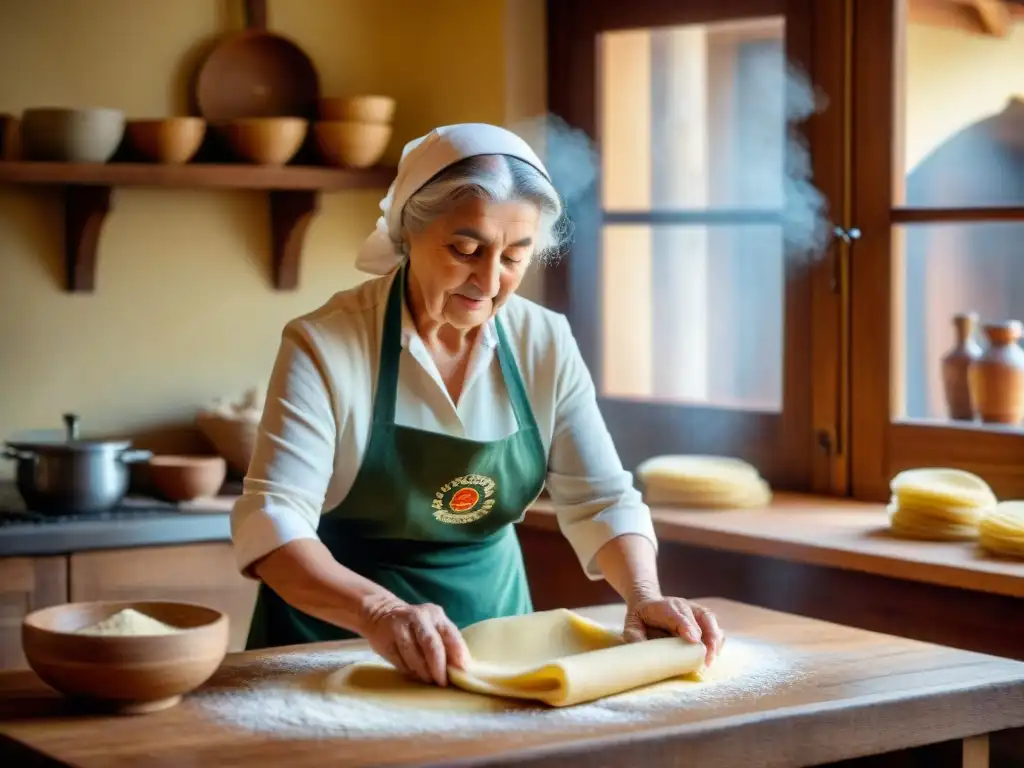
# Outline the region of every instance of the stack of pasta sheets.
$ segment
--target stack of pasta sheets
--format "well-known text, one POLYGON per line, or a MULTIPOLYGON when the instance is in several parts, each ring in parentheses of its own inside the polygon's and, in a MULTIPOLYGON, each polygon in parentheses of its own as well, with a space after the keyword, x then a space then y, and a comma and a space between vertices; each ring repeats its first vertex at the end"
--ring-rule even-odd
POLYGON ((1011 557, 1024 558, 1024 501, 1016 500, 1001 502, 980 520, 978 530, 979 546, 992 553, 1011 557))
POLYGON ((940 541, 973 540, 978 538, 980 522, 986 514, 995 508, 997 500, 991 488, 980 477, 962 470, 938 468, 920 468, 901 472, 889 483, 892 494, 888 508, 891 533, 906 538, 940 541))
POLYGON ((640 464, 636 473, 643 487, 645 502, 650 505, 680 507, 692 509, 734 509, 766 506, 772 501, 772 490, 755 467, 735 457, 699 455, 662 455, 653 457, 640 464))

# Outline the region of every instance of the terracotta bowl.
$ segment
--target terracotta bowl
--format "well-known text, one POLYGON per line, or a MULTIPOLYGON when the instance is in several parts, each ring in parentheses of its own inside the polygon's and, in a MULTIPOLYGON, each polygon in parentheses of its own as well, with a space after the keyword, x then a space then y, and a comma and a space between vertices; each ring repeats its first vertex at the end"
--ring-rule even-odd
POLYGON ((206 121, 201 117, 175 117, 163 119, 146 119, 130 120, 127 124, 127 134, 132 146, 150 161, 165 164, 183 164, 191 160, 201 146, 206 130, 206 121))
POLYGON ((307 134, 308 123, 305 119, 293 117, 267 117, 263 118, 243 118, 222 123, 220 129, 234 152, 247 161, 262 165, 283 165, 293 158, 300 148, 307 134))
POLYGON ((326 163, 333 165, 357 168, 365 168, 376 164, 384 154, 392 134, 392 125, 350 121, 321 121, 314 124, 314 131, 320 153, 326 163))
POLYGON ((213 675, 226 656, 229 640, 229 619, 223 612, 197 604, 160 601, 126 601, 122 602, 82 602, 59 605, 31 612, 22 621, 22 646, 30 667, 46 683, 63 694, 124 714, 140 714, 169 708, 180 702, 182 696, 199 687, 213 675), (153 636, 95 636, 75 633, 128 607, 185 631, 176 634, 153 636))
POLYGON ((153 484, 161 494, 171 501, 189 501, 199 498, 208 498, 217 495, 223 484, 227 473, 227 462, 221 456, 183 456, 159 455, 151 458, 148 463, 149 476, 153 484))
POLYGON ((125 130, 125 116, 121 110, 104 108, 31 108, 24 110, 20 124, 21 130, 22 151, 26 159, 36 161, 105 163, 113 156, 123 138, 125 130))
POLYGON ((358 95, 343 97, 330 97, 319 99, 319 118, 324 121, 348 121, 383 124, 392 122, 396 105, 395 99, 381 95, 358 95))

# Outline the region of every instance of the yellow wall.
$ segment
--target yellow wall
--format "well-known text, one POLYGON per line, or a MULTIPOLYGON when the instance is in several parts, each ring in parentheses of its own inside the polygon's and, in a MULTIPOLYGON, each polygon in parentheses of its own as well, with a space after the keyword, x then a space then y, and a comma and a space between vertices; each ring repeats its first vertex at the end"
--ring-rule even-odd
MULTIPOLYGON (((61 413, 72 409, 82 416, 84 430, 108 434, 170 432, 171 444, 186 448, 196 437, 177 428, 190 422, 196 406, 215 396, 236 392, 266 379, 284 322, 363 278, 353 267, 355 250, 373 225, 382 190, 327 195, 307 237, 298 292, 277 294, 269 285, 265 196, 247 192, 119 190, 102 236, 96 295, 68 295, 59 289, 61 217, 55 192, 0 186, 0 441, 19 429, 61 426, 61 413)), ((396 160, 402 144, 436 125, 464 121, 512 122, 543 110, 543 2, 535 0, 269 0, 270 26, 301 44, 318 66, 324 95, 358 92, 389 93, 399 101, 389 159, 396 160)), ((239 25, 241 0, 36 0, 3 4, 0 21, 0 112, 16 113, 31 105, 101 105, 122 107, 130 118, 179 114, 186 108, 188 75, 211 40, 239 25)))
POLYGON ((1024 96, 1024 23, 1018 23, 1006 38, 995 38, 959 30, 912 24, 907 34, 905 109, 905 167, 908 173, 926 156, 949 137, 969 125, 1002 111, 1011 95, 1024 96))

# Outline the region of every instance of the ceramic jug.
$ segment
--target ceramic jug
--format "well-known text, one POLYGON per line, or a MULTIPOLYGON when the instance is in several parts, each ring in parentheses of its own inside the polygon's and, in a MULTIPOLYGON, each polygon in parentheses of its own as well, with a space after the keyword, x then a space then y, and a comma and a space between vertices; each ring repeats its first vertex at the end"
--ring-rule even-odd
POLYGON ((955 346, 941 359, 941 369, 948 414, 950 419, 970 421, 974 419, 974 409, 971 396, 968 371, 971 363, 981 357, 983 352, 974 335, 978 317, 975 312, 956 314, 953 319, 955 334, 955 346))
POLYGON ((970 389, 976 415, 984 422, 1019 426, 1024 418, 1024 351, 1019 344, 1024 326, 1017 320, 1002 323, 984 325, 984 331, 989 343, 988 349, 976 360, 971 362, 969 369, 970 389))

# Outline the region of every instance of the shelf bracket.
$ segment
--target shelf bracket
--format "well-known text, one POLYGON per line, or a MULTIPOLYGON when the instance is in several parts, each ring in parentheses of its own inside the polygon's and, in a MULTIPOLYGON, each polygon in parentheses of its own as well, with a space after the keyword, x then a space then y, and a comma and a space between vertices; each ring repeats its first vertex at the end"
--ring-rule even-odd
POLYGON ((104 222, 111 208, 112 190, 111 186, 71 185, 65 188, 65 228, 64 239, 65 275, 65 289, 69 292, 92 293, 95 289, 98 245, 104 222))
POLYGON ((269 193, 273 273, 273 285, 278 290, 294 290, 298 287, 299 267, 304 240, 309 224, 320 206, 320 192, 311 190, 274 190, 269 193))

